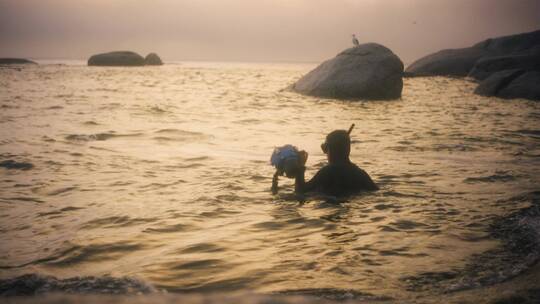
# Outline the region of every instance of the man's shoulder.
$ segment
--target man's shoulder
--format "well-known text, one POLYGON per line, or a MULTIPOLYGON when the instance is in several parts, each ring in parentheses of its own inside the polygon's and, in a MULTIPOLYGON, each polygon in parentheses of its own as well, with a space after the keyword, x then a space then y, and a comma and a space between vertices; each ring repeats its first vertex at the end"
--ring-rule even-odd
POLYGON ((331 164, 327 164, 323 166, 316 172, 319 174, 327 174, 336 170, 336 169, 335 165, 331 164))
POLYGON ((379 188, 378 187, 373 181, 367 172, 362 169, 356 165, 352 164, 353 165, 355 169, 354 170, 356 178, 359 180, 362 185, 363 188, 367 190, 376 190, 379 188))
POLYGON ((356 172, 364 174, 367 174, 365 170, 364 170, 354 163, 353 162, 349 162, 347 163, 335 163, 331 164, 329 163, 324 166, 320 169, 317 171, 322 172, 336 172, 343 171, 356 172))
POLYGON ((367 174, 366 171, 361 168, 357 165, 351 162, 350 165, 353 170, 366 174, 367 174))

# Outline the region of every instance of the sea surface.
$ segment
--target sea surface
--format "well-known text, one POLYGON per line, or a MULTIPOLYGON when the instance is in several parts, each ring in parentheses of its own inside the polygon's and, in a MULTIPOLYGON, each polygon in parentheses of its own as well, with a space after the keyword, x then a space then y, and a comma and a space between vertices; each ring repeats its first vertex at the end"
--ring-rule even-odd
POLYGON ((520 275, 530 264, 501 259, 500 280, 486 281, 467 272, 477 257, 502 248, 502 241, 492 236, 490 229, 494 219, 530 205, 526 196, 540 189, 540 103, 526 100, 505 100, 474 95, 474 81, 437 77, 405 79, 401 100, 347 102, 299 95, 284 89, 313 68, 316 64, 289 64, 182 62, 156 67, 111 68, 86 66, 69 61, 59 61, 37 66, 0 68, 0 215, 0 279, 11 279, 27 273, 51 280, 91 276, 104 280, 116 280, 120 290, 136 280, 143 291, 192 292, 248 292, 252 293, 362 295, 376 299, 410 299, 434 296, 453 290, 476 289, 520 275), (293 195, 293 180, 280 178, 280 192, 273 196, 270 191, 273 169, 268 162, 274 147, 290 143, 309 152, 307 180, 327 161, 320 148, 326 134, 335 129, 346 129, 353 123, 351 160, 369 173, 381 190, 347 198, 293 195))

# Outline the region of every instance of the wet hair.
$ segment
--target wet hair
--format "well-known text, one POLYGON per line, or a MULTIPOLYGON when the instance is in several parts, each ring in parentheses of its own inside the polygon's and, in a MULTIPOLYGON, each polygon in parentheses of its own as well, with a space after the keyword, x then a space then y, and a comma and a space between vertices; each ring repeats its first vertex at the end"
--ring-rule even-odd
POLYGON ((350 151, 350 143, 351 145, 350 137, 348 132, 344 130, 336 130, 329 133, 326 137, 326 142, 322 145, 324 153, 330 153, 335 160, 345 159, 349 157, 350 151))

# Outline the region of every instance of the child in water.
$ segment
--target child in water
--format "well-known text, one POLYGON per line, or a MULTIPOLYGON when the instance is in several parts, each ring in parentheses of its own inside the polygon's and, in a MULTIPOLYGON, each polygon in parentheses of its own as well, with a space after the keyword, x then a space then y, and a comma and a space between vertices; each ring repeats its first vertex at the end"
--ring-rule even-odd
POLYGON ((301 168, 306 161, 308 156, 306 151, 299 151, 295 146, 289 145, 284 145, 286 146, 279 147, 275 149, 271 157, 271 164, 276 167, 276 171, 273 177, 272 186, 272 191, 274 194, 277 193, 278 185, 278 179, 280 175, 284 175, 290 178, 294 178, 296 176, 301 172, 301 168))
POLYGON ((349 195, 364 191, 371 191, 378 190, 377 186, 366 172, 351 162, 349 158, 350 152, 350 133, 354 127, 354 123, 348 131, 342 130, 336 130, 328 134, 325 141, 320 147, 327 156, 328 164, 319 170, 312 179, 306 182, 304 176, 305 170, 305 166, 308 156, 307 152, 298 150, 297 148, 289 145, 275 150, 272 159, 281 161, 275 161, 277 170, 274 176, 272 186, 272 192, 277 194, 277 184, 278 176, 285 174, 289 177, 295 177, 295 193, 316 192, 321 193, 326 195, 339 196, 349 195), (276 153, 277 150, 286 152, 283 153, 276 153))

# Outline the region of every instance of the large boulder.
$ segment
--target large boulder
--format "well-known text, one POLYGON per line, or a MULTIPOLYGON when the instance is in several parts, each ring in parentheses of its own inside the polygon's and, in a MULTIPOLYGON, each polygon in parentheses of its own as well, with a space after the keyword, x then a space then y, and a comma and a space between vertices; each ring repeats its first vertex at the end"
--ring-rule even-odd
POLYGON ((155 65, 155 66, 159 65, 163 65, 163 63, 159 56, 155 53, 151 53, 147 55, 144 60, 146 66, 147 65, 155 65))
POLYGON ((506 70, 494 73, 481 82, 475 91, 476 94, 487 96, 495 96, 508 99, 515 98, 524 98, 534 100, 540 100, 540 71, 532 71, 513 69, 515 70, 506 70))
POLYGON ((10 65, 29 64, 38 64, 35 62, 27 59, 19 58, 0 58, 0 65, 10 65))
POLYGON ((462 77, 468 75, 479 60, 496 56, 505 56, 513 54, 528 52, 532 50, 538 50, 540 47, 540 30, 532 32, 484 40, 470 47, 459 49, 443 50, 419 59, 407 67, 406 72, 406 76, 457 76, 462 77))
POLYGON ((89 66, 144 66, 145 62, 144 58, 140 55, 134 52, 126 51, 116 51, 112 52, 94 55, 89 58, 88 63, 89 66))
POLYGON ((326 61, 300 79, 290 87, 293 91, 307 95, 329 98, 348 99, 366 99, 383 100, 400 98, 403 85, 403 63, 391 50, 379 44, 373 43, 367 43, 345 50, 332 59, 326 61))
POLYGON ((540 70, 540 51, 536 51, 532 52, 528 52, 502 56, 498 56, 482 58, 476 62, 468 76, 480 80, 486 79, 487 77, 496 72, 507 70, 519 69, 526 70, 540 70))

